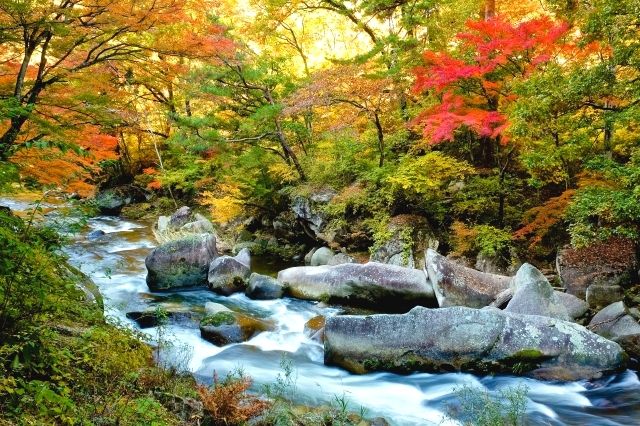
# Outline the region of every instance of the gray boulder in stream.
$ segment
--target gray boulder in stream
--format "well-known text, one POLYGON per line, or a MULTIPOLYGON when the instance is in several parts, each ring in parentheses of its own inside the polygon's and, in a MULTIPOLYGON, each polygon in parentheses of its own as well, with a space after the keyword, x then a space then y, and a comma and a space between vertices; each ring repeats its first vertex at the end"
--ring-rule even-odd
POLYGON ((325 363, 341 366, 354 373, 364 373, 383 370, 407 373, 418 371, 464 371, 480 373, 504 373, 521 374, 548 380, 571 380, 599 378, 605 374, 621 370, 626 366, 627 356, 619 345, 596 334, 577 324, 542 316, 513 314, 492 308, 478 310, 464 307, 432 309, 417 307, 404 315, 338 316, 327 318, 325 329, 325 363))
POLYGON ((350 263, 330 266, 310 266, 289 268, 279 272, 277 280, 286 287, 290 295, 297 298, 309 300, 332 300, 358 304, 371 305, 381 309, 389 308, 394 310, 399 307, 414 306, 421 304, 433 305, 435 301, 433 289, 427 280, 425 274, 420 270, 373 262, 363 264, 350 263))
POLYGON ((250 255, 249 250, 245 248, 240 251, 235 257, 227 256, 222 256, 213 260, 210 265, 208 275, 209 288, 219 294, 228 295, 245 290, 247 281, 250 275, 250 255))
POLYGON ((425 269, 431 283, 440 307, 465 306, 475 308, 480 308, 490 305, 498 295, 510 287, 511 277, 480 272, 457 263, 441 255, 434 250, 428 249, 425 256, 425 269))
POLYGON ((149 287, 152 291, 159 290, 168 290, 179 288, 202 286, 206 285, 209 265, 217 256, 216 241, 215 236, 207 234, 189 236, 166 243, 154 249, 144 261, 148 271, 146 280, 149 287))

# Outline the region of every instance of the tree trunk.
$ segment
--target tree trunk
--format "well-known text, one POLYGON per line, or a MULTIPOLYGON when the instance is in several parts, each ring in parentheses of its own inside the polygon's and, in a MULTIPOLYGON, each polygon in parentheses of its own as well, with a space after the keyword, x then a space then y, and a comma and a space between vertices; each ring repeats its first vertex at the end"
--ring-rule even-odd
POLYGON ((485 0, 481 14, 482 19, 487 20, 488 20, 494 17, 496 13, 496 0, 485 0))
POLYGON ((384 153, 385 149, 384 142, 384 135, 383 128, 380 121, 378 113, 374 113, 374 121, 376 126, 377 132, 379 156, 379 167, 383 167, 384 163, 384 153))

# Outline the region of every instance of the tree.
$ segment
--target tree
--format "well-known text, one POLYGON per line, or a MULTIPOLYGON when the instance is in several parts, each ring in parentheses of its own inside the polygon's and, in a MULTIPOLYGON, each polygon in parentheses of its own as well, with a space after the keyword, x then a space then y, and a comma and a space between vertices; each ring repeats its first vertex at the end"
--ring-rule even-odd
MULTIPOLYGON (((164 22, 169 22, 181 6, 180 0, 145 0, 141 1, 123 0, 106 1, 102 0, 49 0, 44 2, 38 1, 18 1, 4 2, 0 8, 0 25, 5 36, 2 46, 4 61, 2 67, 3 74, 12 76, 2 89, 1 96, 6 123, 0 137, 0 159, 8 159, 25 126, 30 121, 35 124, 34 118, 47 119, 38 114, 38 106, 44 93, 58 85, 65 85, 77 74, 112 61, 132 60, 146 49, 140 34, 164 22)), ((31 131, 29 141, 42 140, 48 131, 31 131)))
MULTIPOLYGON (((510 142, 508 133, 509 121, 505 110, 514 99, 513 85, 525 78, 564 51, 565 45, 560 41, 569 28, 566 23, 552 21, 547 17, 529 20, 515 25, 500 17, 486 19, 467 23, 468 31, 457 35, 458 55, 442 52, 427 51, 424 55, 425 66, 415 69, 416 79, 414 90, 419 93, 431 90, 436 99, 435 105, 421 113, 413 122, 423 128, 423 135, 430 145, 434 145, 447 141, 452 141, 461 130, 473 133, 480 142, 482 165, 497 168, 501 188, 505 180, 517 146, 510 142)), ((501 190, 496 224, 503 226, 505 193, 501 190)), ((469 152, 473 160, 473 151, 469 152)))
MULTIPOLYGON (((324 107, 335 105, 346 105, 369 119, 376 128, 377 147, 379 156, 379 167, 384 166, 385 152, 385 131, 382 120, 383 114, 388 113, 393 100, 392 90, 394 81, 384 76, 376 75, 363 65, 348 65, 344 64, 320 71, 313 75, 311 83, 300 89, 287 101, 288 105, 286 112, 292 114, 304 112, 311 108, 324 107)), ((345 120, 343 114, 340 119, 345 120)))

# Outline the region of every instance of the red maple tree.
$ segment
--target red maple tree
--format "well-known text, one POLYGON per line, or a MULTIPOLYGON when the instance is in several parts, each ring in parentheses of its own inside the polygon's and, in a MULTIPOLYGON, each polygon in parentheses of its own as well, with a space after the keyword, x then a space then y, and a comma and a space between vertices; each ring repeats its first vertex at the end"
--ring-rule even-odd
POLYGON ((468 31, 457 35, 456 40, 458 56, 445 52, 424 52, 425 65, 415 69, 414 92, 421 93, 431 90, 439 98, 439 102, 419 115, 413 122, 423 128, 424 137, 432 144, 453 140, 457 129, 468 128, 481 138, 492 140, 504 144, 509 141, 505 131, 508 127, 508 120, 502 109, 515 98, 509 86, 513 80, 524 77, 564 51, 568 45, 560 41, 567 34, 568 26, 565 22, 556 22, 547 17, 534 19, 514 25, 501 17, 497 16, 486 20, 472 21, 467 22, 468 31))

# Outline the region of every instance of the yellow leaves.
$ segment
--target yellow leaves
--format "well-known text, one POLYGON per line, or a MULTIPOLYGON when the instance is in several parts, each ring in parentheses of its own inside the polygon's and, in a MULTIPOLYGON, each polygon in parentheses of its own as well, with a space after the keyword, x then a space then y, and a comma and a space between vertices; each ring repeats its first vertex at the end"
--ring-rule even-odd
POLYGON ((200 200, 200 204, 209 207, 213 221, 220 224, 225 224, 230 222, 240 216, 243 211, 243 207, 241 198, 242 190, 237 184, 219 183, 214 191, 204 191, 201 195, 200 200))
POLYGON ((408 156, 402 159, 395 175, 389 177, 388 181, 394 189, 398 189, 419 194, 427 194, 430 192, 444 189, 450 183, 457 180, 462 180, 467 176, 475 172, 473 167, 464 161, 460 161, 436 151, 428 153, 424 156, 416 158, 408 156))
POLYGON ((282 162, 274 162, 268 166, 268 170, 270 175, 283 184, 288 183, 297 182, 298 176, 294 168, 282 162))

